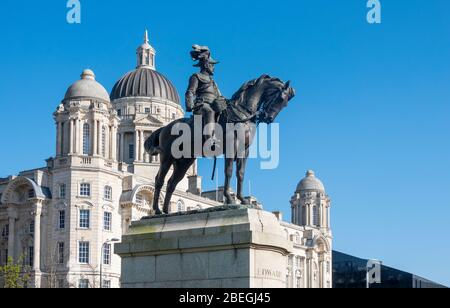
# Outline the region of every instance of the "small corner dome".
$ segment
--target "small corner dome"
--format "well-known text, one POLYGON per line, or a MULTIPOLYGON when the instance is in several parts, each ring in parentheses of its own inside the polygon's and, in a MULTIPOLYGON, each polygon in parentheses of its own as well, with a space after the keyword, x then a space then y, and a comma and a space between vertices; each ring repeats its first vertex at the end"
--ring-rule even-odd
POLYGON ((64 100, 74 99, 81 98, 93 98, 102 100, 110 103, 110 98, 108 93, 104 87, 99 83, 95 79, 95 75, 93 71, 89 69, 86 69, 82 72, 81 79, 77 81, 72 85, 70 86, 65 95, 64 100))
POLYGON ((315 177, 315 175, 314 171, 310 170, 306 172, 306 176, 305 178, 301 180, 297 187, 297 193, 303 192, 306 191, 312 191, 310 190, 325 192, 325 189, 323 184, 319 179, 315 177))

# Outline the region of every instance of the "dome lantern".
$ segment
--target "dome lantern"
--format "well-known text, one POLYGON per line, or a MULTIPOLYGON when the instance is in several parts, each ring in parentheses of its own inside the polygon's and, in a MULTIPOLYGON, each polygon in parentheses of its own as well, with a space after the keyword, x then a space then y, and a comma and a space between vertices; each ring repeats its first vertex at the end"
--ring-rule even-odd
POLYGON ((140 46, 138 47, 137 52, 137 68, 141 68, 143 67, 148 68, 154 70, 156 69, 155 60, 156 51, 155 50, 149 43, 148 32, 149 31, 145 30, 144 39, 144 43, 140 46))

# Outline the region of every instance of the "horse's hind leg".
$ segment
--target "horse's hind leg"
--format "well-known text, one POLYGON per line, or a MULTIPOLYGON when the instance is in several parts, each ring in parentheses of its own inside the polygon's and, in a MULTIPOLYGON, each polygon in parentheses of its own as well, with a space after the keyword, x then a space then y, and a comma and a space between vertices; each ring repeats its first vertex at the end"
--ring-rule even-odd
POLYGON ((180 160, 174 161, 174 169, 172 177, 169 179, 167 187, 164 205, 164 213, 168 214, 169 212, 169 208, 172 196, 177 186, 184 177, 189 169, 195 161, 195 159, 182 159, 180 160))
POLYGON ((233 169, 234 159, 232 158, 226 158, 225 163, 225 178, 224 191, 223 193, 225 198, 225 202, 228 206, 229 205, 233 203, 233 200, 231 196, 231 180, 233 173, 233 169))
POLYGON ((166 175, 167 175, 173 162, 173 159, 168 158, 161 156, 161 163, 159 171, 156 177, 155 184, 155 190, 153 202, 153 208, 155 212, 156 215, 161 215, 162 213, 159 207, 159 199, 162 187, 163 187, 166 175))

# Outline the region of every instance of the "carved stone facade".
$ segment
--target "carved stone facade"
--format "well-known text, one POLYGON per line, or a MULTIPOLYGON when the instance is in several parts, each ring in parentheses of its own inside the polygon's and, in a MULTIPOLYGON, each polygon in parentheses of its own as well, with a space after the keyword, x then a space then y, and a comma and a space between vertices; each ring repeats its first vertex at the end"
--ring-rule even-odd
MULTIPOLYGON (((174 120, 184 116, 178 94, 169 80, 155 70, 155 50, 149 45, 147 33, 144 42, 137 50, 137 69, 123 76, 116 84, 110 95, 97 80, 93 71, 84 69, 80 80, 71 85, 53 116, 56 124, 55 156, 47 160, 45 167, 27 171, 0 180, 0 264, 4 264, 10 256, 16 261, 21 260, 31 268, 32 280, 28 287, 121 287, 121 261, 119 256, 114 254, 113 243, 127 233, 132 222, 153 214, 152 205, 155 178, 159 168, 159 157, 150 157, 144 150, 144 141, 151 133, 174 120)), ((321 183, 309 172, 307 177, 300 184, 291 202, 293 224, 284 223, 280 217, 274 225, 290 248, 283 257, 277 256, 276 270, 255 266, 255 275, 274 278, 286 287, 331 287, 331 257, 330 202, 321 183)), ((202 198, 201 180, 194 165, 175 192, 170 209, 171 213, 206 209, 220 205, 215 199, 224 195, 220 192, 206 192, 202 198)), ((268 219, 274 222, 273 214, 269 213, 268 219)), ((263 207, 251 198, 258 209, 263 207)))
MULTIPOLYGON (((120 240, 131 222, 153 214, 152 203, 155 177, 159 167, 158 157, 150 157, 144 150, 144 141, 154 131, 176 119, 185 116, 175 89, 168 79, 155 71, 155 50, 149 45, 147 33, 144 42, 137 50, 138 60, 137 69, 119 80, 110 95, 96 79, 94 72, 88 69, 82 72, 81 79, 70 86, 54 114, 56 126, 56 156, 48 160, 46 167, 22 172, 17 176, 0 179, 0 264, 4 264, 9 256, 16 260, 22 259, 30 267, 32 275, 31 287, 100 287, 120 287, 121 259, 113 253, 112 244, 114 240, 120 240)), ((200 196, 201 191, 189 187, 189 181, 186 177, 174 195, 171 208, 172 212, 209 208, 220 203, 200 196)), ((196 185, 202 185, 194 167, 187 175, 197 178, 196 185)))

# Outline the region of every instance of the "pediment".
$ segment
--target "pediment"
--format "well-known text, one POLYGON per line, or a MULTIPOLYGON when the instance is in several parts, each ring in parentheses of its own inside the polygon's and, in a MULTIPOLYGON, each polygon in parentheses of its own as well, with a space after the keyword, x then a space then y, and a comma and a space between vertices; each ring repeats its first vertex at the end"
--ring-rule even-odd
POLYGON ((164 124, 162 121, 155 117, 151 115, 143 115, 143 116, 136 118, 137 119, 133 122, 138 125, 153 126, 163 126, 164 124))

